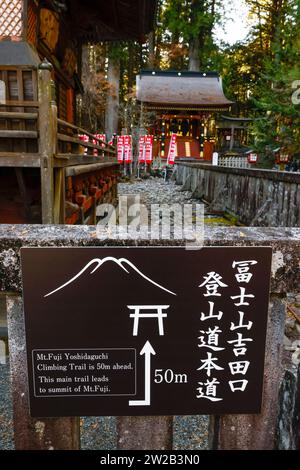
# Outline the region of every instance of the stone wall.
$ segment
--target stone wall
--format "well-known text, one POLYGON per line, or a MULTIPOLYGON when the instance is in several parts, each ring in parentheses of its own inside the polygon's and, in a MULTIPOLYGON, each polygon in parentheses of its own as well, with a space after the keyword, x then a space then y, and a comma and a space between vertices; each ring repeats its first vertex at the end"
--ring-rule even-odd
POLYGON ((228 211, 237 215, 240 221, 247 225, 278 227, 287 227, 300 226, 300 173, 279 172, 271 170, 227 168, 198 163, 177 163, 175 172, 177 184, 182 184, 185 190, 191 190, 196 197, 202 198, 210 204, 212 209, 228 211))

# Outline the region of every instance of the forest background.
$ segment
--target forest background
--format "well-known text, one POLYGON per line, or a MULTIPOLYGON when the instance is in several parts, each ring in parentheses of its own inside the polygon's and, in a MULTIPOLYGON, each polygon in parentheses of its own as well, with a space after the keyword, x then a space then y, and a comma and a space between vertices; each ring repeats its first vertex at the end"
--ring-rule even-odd
MULTIPOLYGON (((248 9, 249 32, 244 40, 231 44, 219 39, 218 33, 228 22, 228 6, 231 0, 159 0, 156 15, 156 25, 154 30, 142 43, 136 42, 90 44, 84 47, 82 61, 82 78, 85 92, 78 102, 78 117, 80 124, 94 132, 106 132, 108 137, 122 129, 129 133, 140 126, 146 127, 151 124, 152 115, 144 115, 141 123, 140 108, 135 99, 135 76, 143 69, 206 71, 216 71, 222 76, 225 95, 235 103, 230 115, 254 118, 251 130, 252 145, 263 157, 264 165, 273 166, 273 150, 279 147, 293 158, 300 159, 300 0, 243 0, 248 9)), ((232 29, 239 28, 241 20, 237 10, 230 11, 232 29)))

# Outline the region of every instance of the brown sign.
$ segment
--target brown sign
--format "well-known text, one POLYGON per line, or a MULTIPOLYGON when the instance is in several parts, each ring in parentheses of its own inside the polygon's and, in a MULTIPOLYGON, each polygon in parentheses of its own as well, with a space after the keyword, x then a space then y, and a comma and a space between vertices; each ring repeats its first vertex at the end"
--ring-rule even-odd
POLYGON ((174 415, 260 413, 263 382, 264 354, 268 306, 272 248, 237 247, 205 248, 197 251, 180 248, 102 248, 21 248, 31 416, 39 417, 101 415, 174 415))

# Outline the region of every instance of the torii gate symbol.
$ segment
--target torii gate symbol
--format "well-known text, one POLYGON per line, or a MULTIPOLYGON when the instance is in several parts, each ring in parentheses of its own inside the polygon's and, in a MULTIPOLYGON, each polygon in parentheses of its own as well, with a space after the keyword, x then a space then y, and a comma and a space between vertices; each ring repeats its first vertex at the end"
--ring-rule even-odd
POLYGON ((169 305, 152 305, 142 306, 138 305, 136 306, 132 306, 128 305, 128 310, 134 310, 134 313, 130 313, 130 318, 134 318, 133 327, 133 336, 137 336, 139 328, 139 318, 157 318, 158 324, 159 335, 164 337, 164 328, 163 319, 167 317, 167 313, 163 311, 166 310, 171 306, 169 305), (148 310, 150 312, 145 312, 148 310))

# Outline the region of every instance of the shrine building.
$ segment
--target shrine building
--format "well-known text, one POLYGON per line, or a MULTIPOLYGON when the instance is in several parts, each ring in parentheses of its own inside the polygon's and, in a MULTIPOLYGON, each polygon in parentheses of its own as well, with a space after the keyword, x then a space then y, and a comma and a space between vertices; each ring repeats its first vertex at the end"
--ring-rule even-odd
POLYGON ((216 144, 217 135, 216 120, 223 113, 230 110, 233 103, 225 97, 220 76, 214 72, 167 71, 143 70, 136 78, 137 87, 136 96, 141 105, 142 113, 147 116, 147 112, 156 115, 148 131, 156 136, 156 144, 154 148, 154 157, 167 158, 170 139, 172 133, 177 133, 177 157, 193 158, 210 161, 216 144))

